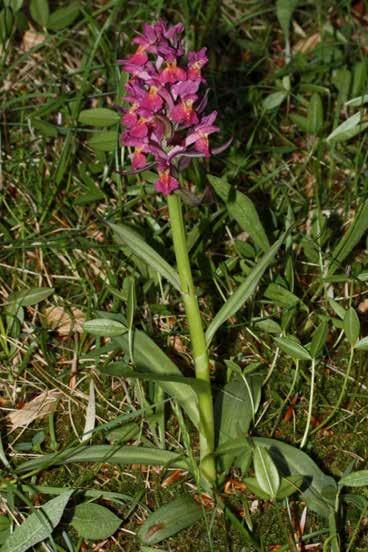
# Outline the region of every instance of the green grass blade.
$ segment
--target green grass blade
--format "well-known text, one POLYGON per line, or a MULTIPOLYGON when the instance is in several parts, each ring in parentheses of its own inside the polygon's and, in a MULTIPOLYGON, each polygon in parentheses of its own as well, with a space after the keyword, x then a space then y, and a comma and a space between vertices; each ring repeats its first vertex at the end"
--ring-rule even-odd
POLYGON ((328 274, 330 277, 339 267, 340 269, 342 263, 361 239, 368 229, 368 199, 361 206, 357 213, 353 222, 349 229, 340 240, 332 252, 331 257, 332 259, 329 267, 328 274))
POLYGON ((218 312, 208 328, 206 334, 207 344, 210 344, 217 330, 228 318, 232 316, 242 307, 245 302, 254 292, 267 267, 269 266, 282 243, 287 233, 284 233, 261 259, 244 281, 236 290, 225 303, 218 312))

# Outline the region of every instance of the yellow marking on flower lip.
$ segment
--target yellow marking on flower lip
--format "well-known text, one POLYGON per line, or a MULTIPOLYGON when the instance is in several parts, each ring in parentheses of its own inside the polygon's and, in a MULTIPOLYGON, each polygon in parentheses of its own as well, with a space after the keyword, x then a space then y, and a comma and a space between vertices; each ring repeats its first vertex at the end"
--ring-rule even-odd
POLYGON ((191 66, 190 64, 190 69, 193 69, 197 71, 200 71, 203 65, 203 62, 199 61, 194 62, 191 66))
POLYGON ((157 87, 153 85, 154 86, 151 86, 149 91, 149 95, 153 95, 151 96, 157 95, 158 89, 158 87, 157 87))
POLYGON ((193 100, 189 99, 188 100, 184 100, 183 103, 185 110, 189 112, 192 110, 193 102, 193 100))

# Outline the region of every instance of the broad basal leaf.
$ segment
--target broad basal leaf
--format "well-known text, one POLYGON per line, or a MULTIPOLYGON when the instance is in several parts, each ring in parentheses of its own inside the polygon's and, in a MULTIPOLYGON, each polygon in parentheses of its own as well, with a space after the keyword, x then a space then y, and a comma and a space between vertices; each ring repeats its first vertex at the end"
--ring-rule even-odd
MULTIPOLYGON (((218 432, 218 439, 217 444, 220 449, 228 443, 245 440, 251 423, 259 406, 261 395, 262 376, 255 374, 244 376, 237 374, 234 379, 225 385, 219 392, 216 400, 215 409, 218 432)), ((219 461, 224 472, 229 469, 233 461, 240 453, 230 451, 228 454, 223 454, 219 461)))
POLYGON ((183 496, 176 499, 172 502, 163 506, 151 514, 146 520, 140 529, 138 535, 142 543, 150 545, 158 543, 167 538, 192 525, 196 522, 200 520, 203 515, 200 506, 189 496, 183 496))
POLYGON ((84 503, 76 506, 71 522, 71 524, 78 534, 81 537, 88 540, 99 540, 106 539, 115 533, 121 524, 122 520, 106 507, 93 503, 84 503))
MULTIPOLYGON (((141 331, 135 329, 133 344, 133 356, 134 362, 138 370, 168 377, 173 376, 184 377, 179 369, 171 360, 154 342, 151 338, 141 331)), ((160 381, 160 385, 168 395, 177 401, 185 411, 195 426, 198 427, 199 419, 197 395, 189 385, 180 384, 179 382, 170 382, 160 381)), ((128 354, 130 350, 129 336, 126 334, 113 339, 115 343, 128 354)))
POLYGON ((308 455, 297 448, 277 440, 260 437, 257 437, 252 440, 257 444, 266 448, 278 469, 279 473, 284 477, 294 474, 299 474, 304 476, 304 480, 301 488, 302 492, 302 496, 309 508, 320 515, 326 518, 334 511, 337 488, 335 480, 331 477, 324 474, 316 464, 308 455))

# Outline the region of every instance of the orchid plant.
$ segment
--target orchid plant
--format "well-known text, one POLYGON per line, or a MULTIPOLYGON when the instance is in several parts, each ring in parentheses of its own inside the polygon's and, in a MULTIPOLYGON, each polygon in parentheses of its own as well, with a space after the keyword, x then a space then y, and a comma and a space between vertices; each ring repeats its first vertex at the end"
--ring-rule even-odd
MULTIPOLYGON (((155 184, 155 190, 167 197, 172 234, 183 300, 191 337, 196 379, 210 383, 208 351, 186 245, 186 236, 180 196, 174 192, 180 188, 179 175, 194 156, 208 158, 226 148, 227 144, 215 149, 210 147, 209 136, 220 130, 215 124, 217 111, 205 114, 208 95, 202 71, 208 60, 205 48, 185 54, 182 36, 185 27, 180 23, 171 27, 160 21, 152 25, 145 23, 142 34, 132 40, 138 47, 131 56, 119 62, 124 70, 131 76, 125 87, 127 93, 124 99, 130 106, 123 111, 122 122, 125 128, 121 137, 122 145, 134 148, 131 157, 132 170, 139 172, 153 166, 157 169, 158 178, 155 184)), ((214 420, 211 388, 209 384, 205 391, 198 395, 200 426, 201 472, 204 479, 212 485, 217 478, 213 454, 214 448, 214 420)))

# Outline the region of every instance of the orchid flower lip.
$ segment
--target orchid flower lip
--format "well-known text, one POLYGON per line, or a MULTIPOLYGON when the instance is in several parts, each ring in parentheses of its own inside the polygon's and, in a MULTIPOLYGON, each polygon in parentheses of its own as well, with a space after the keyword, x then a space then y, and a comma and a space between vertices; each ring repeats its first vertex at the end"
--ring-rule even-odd
POLYGON ((182 37, 184 26, 181 22, 171 26, 160 20, 153 24, 145 23, 141 32, 132 41, 137 46, 136 51, 124 59, 118 61, 124 71, 131 75, 125 86, 126 93, 123 99, 128 104, 127 108, 116 107, 122 114, 122 121, 125 128, 121 136, 121 144, 135 149, 130 154, 133 171, 123 171, 123 174, 136 174, 155 166, 159 174, 154 188, 165 196, 180 188, 176 175, 187 163, 186 158, 197 157, 209 157, 228 145, 211 150, 208 137, 220 130, 214 123, 218 112, 204 114, 208 98, 208 89, 201 73, 208 61, 205 46, 197 51, 190 51, 186 57, 182 37))

